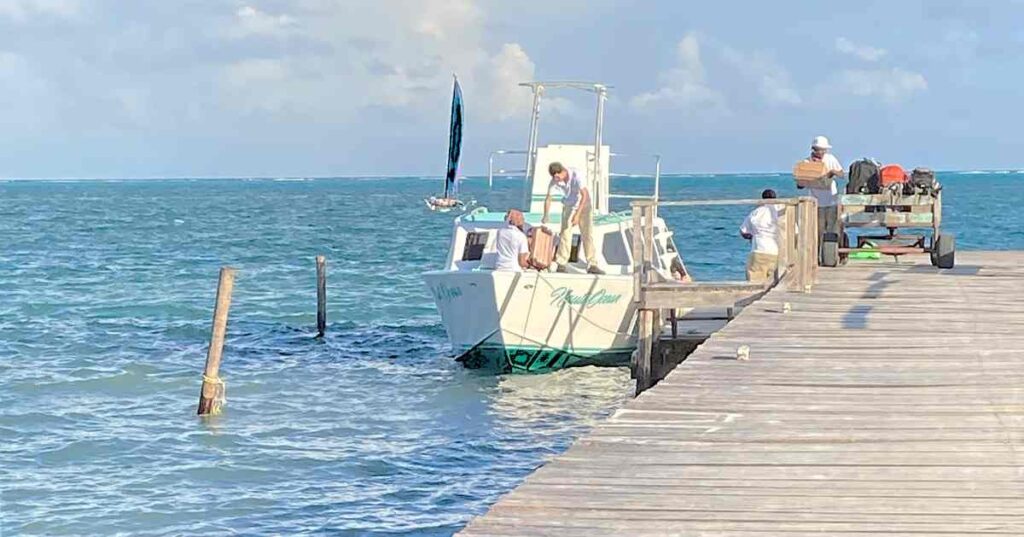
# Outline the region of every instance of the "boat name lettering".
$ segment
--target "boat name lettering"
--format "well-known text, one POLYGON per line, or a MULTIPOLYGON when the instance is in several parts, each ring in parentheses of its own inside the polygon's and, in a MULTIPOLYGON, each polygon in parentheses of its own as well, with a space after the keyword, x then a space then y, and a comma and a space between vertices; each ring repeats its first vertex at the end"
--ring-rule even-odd
POLYGON ((443 284, 440 284, 432 288, 433 296, 439 301, 444 302, 448 302, 462 296, 462 291, 460 287, 449 287, 443 284))
POLYGON ((594 292, 581 295, 575 294, 568 287, 561 287, 554 290, 551 295, 552 298, 551 305, 562 305, 566 304, 588 308, 603 304, 613 304, 619 302, 622 295, 610 293, 604 289, 600 289, 594 292))

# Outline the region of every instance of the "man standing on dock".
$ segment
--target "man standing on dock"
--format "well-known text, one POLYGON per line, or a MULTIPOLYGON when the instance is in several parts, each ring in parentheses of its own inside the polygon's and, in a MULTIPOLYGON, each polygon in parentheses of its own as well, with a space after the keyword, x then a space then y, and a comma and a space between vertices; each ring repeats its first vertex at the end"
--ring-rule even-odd
MULTIPOLYGON (((748 257, 746 269, 747 280, 753 283, 765 284, 774 280, 778 263, 779 209, 777 205, 766 204, 758 206, 748 215, 740 228, 740 235, 751 242, 751 252, 748 257)), ((777 199, 775 191, 771 189, 767 189, 762 192, 762 199, 777 199)))
MULTIPOLYGON (((831 239, 838 241, 838 190, 835 180, 831 180, 828 188, 807 187, 808 192, 818 201, 818 218, 819 244, 823 243, 826 238, 826 234, 832 234, 831 239)), ((844 177, 844 171, 840 162, 830 151, 832 147, 827 137, 823 136, 816 136, 813 140, 811 146, 811 153, 808 160, 813 161, 819 161, 824 163, 828 171, 827 177, 831 179, 844 177)))
POLYGON ((590 193, 586 186, 585 176, 576 169, 564 167, 560 162, 553 162, 548 166, 551 179, 544 205, 543 224, 548 222, 553 189, 562 191, 562 211, 560 224, 559 241, 556 258, 557 272, 566 272, 572 245, 572 231, 575 226, 579 226, 582 246, 588 263, 587 272, 593 274, 605 274, 597 265, 592 230, 593 213, 590 193))

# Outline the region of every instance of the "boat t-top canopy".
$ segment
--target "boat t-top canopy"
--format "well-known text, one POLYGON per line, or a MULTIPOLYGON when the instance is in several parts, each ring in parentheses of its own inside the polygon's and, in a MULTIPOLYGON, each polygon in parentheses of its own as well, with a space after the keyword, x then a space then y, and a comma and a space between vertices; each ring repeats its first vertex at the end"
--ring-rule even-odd
MULTIPOLYGON (((537 154, 540 105, 545 89, 571 89, 595 93, 597 97, 596 102, 596 112, 594 133, 593 176, 595 181, 601 177, 602 145, 604 114, 604 107, 607 96, 607 91, 611 86, 595 82, 581 81, 528 81, 518 85, 531 88, 533 95, 533 102, 527 152, 527 171, 529 183, 533 184, 535 180, 535 161, 537 154)), ((602 187, 598 186, 595 190, 601 191, 602 187)))
POLYGON ((598 93, 614 87, 612 86, 594 82, 582 81, 529 81, 520 83, 519 86, 529 87, 536 91, 537 87, 550 88, 567 88, 593 92, 598 93))

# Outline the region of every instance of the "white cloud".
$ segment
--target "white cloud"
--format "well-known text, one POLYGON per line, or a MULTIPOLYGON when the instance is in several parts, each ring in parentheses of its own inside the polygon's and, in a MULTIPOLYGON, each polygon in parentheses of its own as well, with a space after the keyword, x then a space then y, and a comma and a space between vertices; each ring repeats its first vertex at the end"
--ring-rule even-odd
POLYGON ((865 70, 845 70, 840 72, 837 80, 833 86, 842 92, 861 97, 877 97, 890 104, 895 104, 906 100, 915 94, 928 89, 927 81, 922 74, 897 68, 889 69, 865 70))
POLYGON ((483 68, 486 87, 488 107, 484 111, 489 118, 500 120, 508 119, 529 109, 531 97, 529 91, 517 85, 521 82, 531 80, 534 76, 535 66, 521 46, 517 44, 504 44, 499 52, 488 60, 483 68))
POLYGON ((478 5, 473 0, 429 1, 421 2, 421 11, 416 19, 414 28, 417 33, 439 40, 454 38, 458 38, 464 29, 472 28, 482 22, 483 14, 478 5))
POLYGON ((789 72, 772 57, 762 52, 745 53, 726 47, 723 51, 723 57, 735 67, 740 76, 749 79, 756 84, 759 93, 766 103, 770 105, 781 105, 796 106, 802 104, 803 100, 792 82, 789 72))
POLYGON ((648 108, 669 107, 692 111, 726 111, 725 98, 707 84, 697 36, 691 33, 683 37, 676 46, 676 66, 658 75, 660 87, 653 91, 635 95, 629 103, 636 108, 648 108))
POLYGON ((871 62, 875 62, 887 55, 887 50, 866 45, 860 45, 856 44, 844 37, 836 37, 835 44, 837 50, 845 54, 851 55, 865 61, 871 62))
POLYGON ((499 121, 528 115, 530 92, 517 83, 534 78, 535 64, 519 43, 506 43, 495 49, 486 40, 484 14, 475 0, 435 0, 340 3, 326 0, 309 0, 291 5, 288 15, 270 15, 260 10, 255 1, 239 10, 230 36, 273 39, 286 35, 298 46, 269 54, 263 49, 260 57, 237 60, 222 67, 222 87, 227 102, 246 111, 259 110, 294 116, 292 120, 325 119, 343 120, 363 107, 381 107, 422 114, 439 114, 448 98, 453 71, 459 75, 468 106, 476 119, 499 121))
POLYGON ((0 17, 5 17, 16 22, 23 23, 38 15, 51 16, 61 18, 71 18, 78 15, 81 10, 81 0, 0 0, 0 17))
POLYGON ((256 35, 281 37, 285 35, 293 27, 295 20, 290 16, 285 14, 277 15, 271 15, 247 4, 236 11, 235 23, 228 31, 229 36, 238 38, 256 35))

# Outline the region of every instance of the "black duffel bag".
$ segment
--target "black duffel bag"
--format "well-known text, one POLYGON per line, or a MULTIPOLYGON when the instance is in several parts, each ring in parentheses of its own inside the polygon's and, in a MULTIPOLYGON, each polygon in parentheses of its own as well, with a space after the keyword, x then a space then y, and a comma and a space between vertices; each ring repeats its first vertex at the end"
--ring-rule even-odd
POLYGON ((846 190, 846 194, 872 194, 880 192, 880 177, 879 172, 880 166, 878 162, 869 158, 864 158, 854 162, 850 165, 846 190))

